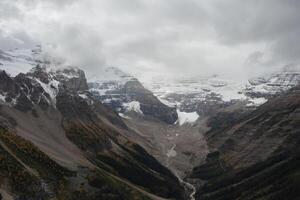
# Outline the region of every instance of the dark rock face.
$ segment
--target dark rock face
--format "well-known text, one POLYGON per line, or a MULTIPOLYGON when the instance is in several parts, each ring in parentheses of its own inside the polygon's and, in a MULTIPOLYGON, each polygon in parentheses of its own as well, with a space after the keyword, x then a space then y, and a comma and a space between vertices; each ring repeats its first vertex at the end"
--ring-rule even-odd
MULTIPOLYGON (((46 92, 44 90, 42 86, 36 81, 30 78, 24 74, 18 74, 14 79, 16 82, 20 87, 22 92, 20 96, 17 101, 17 105, 15 105, 20 107, 28 105, 31 103, 31 108, 34 104, 39 105, 43 110, 47 109, 49 105, 51 100, 50 95, 46 92)), ((28 108, 23 111, 29 110, 29 107, 27 107, 28 108)))
POLYGON ((49 93, 58 93, 58 86, 62 89, 74 92, 82 91, 87 90, 87 84, 84 72, 79 69, 74 69, 70 68, 59 71, 51 71, 47 72, 46 66, 37 65, 26 74, 21 73, 13 78, 7 75, 5 71, 0 71, 0 93, 5 97, 5 101, 15 107, 19 110, 25 112, 34 110, 34 105, 39 105, 44 111, 52 104, 56 101, 55 97, 50 95, 49 93), (58 85, 52 85, 55 80, 58 85))
POLYGON ((27 73, 27 75, 33 78, 39 79, 42 82, 46 84, 50 84, 49 83, 51 79, 50 75, 49 74, 48 72, 47 74, 46 68, 41 66, 42 65, 37 65, 37 66, 33 68, 30 72, 27 73))
POLYGON ((4 93, 8 94, 8 97, 11 98, 15 98, 19 92, 19 88, 12 78, 10 76, 9 77, 5 71, 1 71, 0 74, 0 89, 2 93, 4 93))
POLYGON ((121 90, 121 93, 123 93, 130 97, 133 100, 140 102, 141 109, 144 114, 158 118, 167 123, 172 124, 176 121, 178 117, 177 114, 176 109, 174 108, 169 107, 160 102, 151 92, 143 87, 141 83, 137 80, 132 80, 127 82, 121 90))
POLYGON ((300 91, 298 87, 281 96, 271 100, 251 113, 237 120, 229 121, 227 126, 221 123, 210 131, 206 135, 210 147, 212 152, 217 150, 217 153, 209 154, 205 163, 195 168, 192 177, 201 179, 201 183, 196 194, 196 199, 214 200, 219 199, 262 199, 266 200, 277 199, 298 199, 300 195, 299 191, 300 175, 299 149, 300 139, 299 135, 300 127, 300 91))
MULTIPOLYGON (((121 112, 125 111, 121 104, 126 103, 133 101, 138 101, 140 104, 140 108, 144 115, 154 117, 159 119, 167 123, 172 124, 177 121, 178 117, 177 115, 176 108, 167 106, 159 101, 157 97, 154 96, 152 92, 143 87, 143 86, 137 79, 133 78, 128 81, 123 85, 119 85, 113 90, 107 91, 105 95, 98 96, 101 101, 115 110, 121 112)), ((94 87, 96 86, 91 84, 90 87, 94 87)))
POLYGON ((69 68, 65 69, 56 71, 55 75, 55 79, 62 83, 66 89, 73 91, 81 91, 88 90, 87 80, 86 79, 84 71, 81 70, 76 68, 69 68))
POLYGON ((0 93, 5 96, 5 101, 20 110, 26 112, 33 109, 34 104, 41 106, 41 108, 45 109, 49 106, 50 98, 49 94, 44 91, 44 90, 38 82, 24 74, 20 74, 13 78, 9 77, 3 70, 0 74, 0 93))

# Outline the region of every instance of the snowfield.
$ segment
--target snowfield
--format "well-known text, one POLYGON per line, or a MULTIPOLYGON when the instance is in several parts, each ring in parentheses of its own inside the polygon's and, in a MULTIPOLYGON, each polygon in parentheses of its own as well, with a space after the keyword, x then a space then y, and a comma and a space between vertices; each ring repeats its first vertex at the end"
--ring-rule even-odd
POLYGON ((185 112, 181 112, 181 111, 177 109, 178 118, 178 122, 177 122, 181 127, 184 124, 188 123, 193 124, 199 117, 200 116, 196 113, 198 112, 193 112, 189 113, 185 112))
POLYGON ((143 113, 140 107, 140 102, 136 101, 134 101, 127 103, 123 103, 123 106, 127 112, 133 111, 135 112, 143 115, 143 113))
POLYGON ((254 98, 250 100, 250 102, 245 106, 258 106, 263 104, 267 102, 267 99, 263 98, 254 98))

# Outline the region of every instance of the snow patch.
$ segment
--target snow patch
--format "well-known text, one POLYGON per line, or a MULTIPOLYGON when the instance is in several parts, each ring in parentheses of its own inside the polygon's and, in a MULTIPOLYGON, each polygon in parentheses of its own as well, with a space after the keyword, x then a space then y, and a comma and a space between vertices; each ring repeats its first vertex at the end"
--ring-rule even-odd
POLYGON ((4 102, 6 102, 5 99, 6 97, 4 95, 0 94, 0 100, 4 102))
POLYGON ((94 103, 93 99, 90 98, 87 94, 83 93, 77 95, 86 101, 88 105, 93 105, 94 103))
POLYGON ((118 113, 120 117, 124 118, 125 119, 132 119, 130 117, 122 113, 118 113))
POLYGON ((80 75, 76 74, 76 72, 72 73, 71 72, 69 73, 64 72, 60 72, 60 75, 64 76, 67 80, 68 79, 79 78, 79 76, 80 75))
POLYGON ((265 103, 266 101, 267 103, 267 99, 263 98, 254 98, 249 100, 250 102, 245 106, 259 106, 265 103))
POLYGON ((123 103, 123 107, 124 107, 126 111, 133 111, 140 114, 144 114, 143 113, 140 107, 140 102, 136 101, 132 101, 128 103, 123 103))
POLYGON ((185 112, 181 112, 178 108, 177 110, 178 118, 178 122, 180 126, 186 123, 191 123, 191 124, 195 122, 199 117, 200 116, 196 113, 198 112, 191 112, 189 113, 185 112))
POLYGON ((86 99, 88 99, 88 96, 85 94, 78 94, 81 98, 86 99))
POLYGON ((58 88, 59 82, 55 80, 53 80, 47 84, 46 84, 42 82, 38 79, 35 79, 41 86, 44 90, 44 91, 50 95, 51 99, 51 100, 55 101, 56 99, 56 97, 58 93, 58 88))

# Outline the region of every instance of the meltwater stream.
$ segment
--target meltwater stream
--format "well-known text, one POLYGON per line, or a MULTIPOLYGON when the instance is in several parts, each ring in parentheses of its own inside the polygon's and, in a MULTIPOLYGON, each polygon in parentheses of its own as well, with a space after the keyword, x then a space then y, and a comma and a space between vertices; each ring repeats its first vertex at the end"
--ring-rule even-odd
MULTIPOLYGON (((189 200, 195 200, 195 199, 194 195, 195 197, 196 190, 195 186, 194 186, 191 184, 181 179, 179 175, 175 172, 174 173, 175 175, 178 179, 182 185, 184 185, 185 190, 186 190, 191 193, 189 195, 189 200)), ((176 150, 175 152, 176 144, 172 144, 174 145, 168 150, 167 155, 168 158, 173 157, 175 157, 177 154, 176 150)), ((169 163, 169 160, 168 161, 169 163)))
POLYGON ((183 184, 186 190, 187 189, 189 191, 191 191, 189 195, 189 200, 195 200, 196 189, 195 186, 194 186, 191 184, 183 180, 176 174, 175 174, 180 182, 182 183, 180 184, 183 184))

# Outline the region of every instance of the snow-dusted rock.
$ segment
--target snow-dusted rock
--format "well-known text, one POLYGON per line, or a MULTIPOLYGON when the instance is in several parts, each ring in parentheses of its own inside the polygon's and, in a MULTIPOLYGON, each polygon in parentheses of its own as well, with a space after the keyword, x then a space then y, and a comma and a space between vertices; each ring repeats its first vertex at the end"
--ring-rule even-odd
POLYGON ((123 103, 123 106, 127 112, 133 111, 140 114, 144 114, 143 113, 141 109, 140 103, 137 101, 132 101, 128 103, 123 103))

